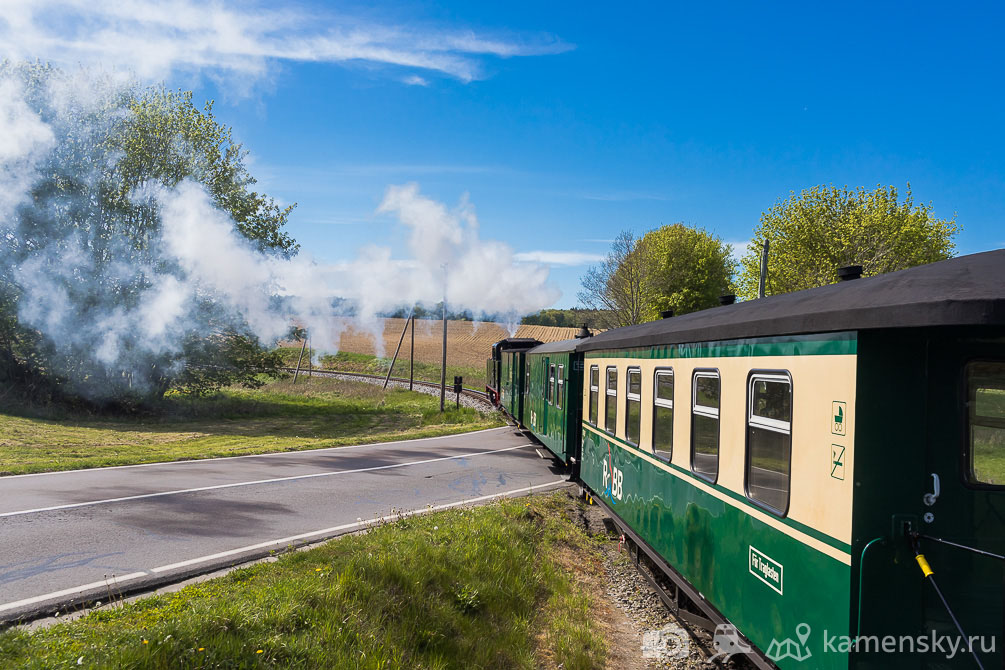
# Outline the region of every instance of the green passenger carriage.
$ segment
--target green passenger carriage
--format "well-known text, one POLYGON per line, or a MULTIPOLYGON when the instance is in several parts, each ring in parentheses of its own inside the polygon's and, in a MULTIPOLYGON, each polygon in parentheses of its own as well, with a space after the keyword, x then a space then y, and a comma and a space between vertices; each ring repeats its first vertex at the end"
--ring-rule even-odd
POLYGON ((759 650, 755 664, 787 668, 1002 668, 1005 543, 1005 249, 610 331, 579 342, 548 344, 528 352, 527 408, 533 433, 564 462, 577 464, 580 481, 610 511, 630 539, 698 606, 709 625, 732 625, 759 650), (560 364, 582 376, 578 402, 557 394, 550 367, 560 364), (917 553, 924 553, 935 577, 923 573, 917 553))
POLYGON ((519 425, 523 425, 525 366, 524 352, 542 343, 538 340, 531 338, 509 338, 495 343, 492 348, 491 356, 487 361, 487 374, 486 391, 491 401, 511 416, 519 425))
POLYGON ((580 427, 579 423, 583 369, 582 358, 575 350, 580 340, 572 339, 553 343, 543 344, 527 351, 526 357, 525 402, 525 423, 537 439, 551 451, 564 465, 575 465, 579 450, 580 427))

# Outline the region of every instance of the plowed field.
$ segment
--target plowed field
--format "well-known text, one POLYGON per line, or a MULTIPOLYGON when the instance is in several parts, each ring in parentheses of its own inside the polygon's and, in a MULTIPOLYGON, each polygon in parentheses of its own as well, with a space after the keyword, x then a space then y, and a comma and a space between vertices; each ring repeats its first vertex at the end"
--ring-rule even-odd
MULTIPOLYGON (((489 356, 492 343, 510 336, 510 332, 502 325, 492 322, 448 321, 447 336, 448 360, 451 364, 477 367, 482 366, 489 356)), ((392 357, 407 319, 389 318, 384 320, 381 341, 383 351, 377 351, 377 339, 374 334, 356 328, 350 323, 340 339, 340 350, 355 353, 392 357)), ((442 321, 415 320, 415 361, 438 364, 441 358, 442 336, 442 321)), ((578 333, 578 328, 563 328, 543 326, 519 326, 514 336, 535 338, 543 342, 550 342, 573 338, 578 333)), ((399 358, 408 358, 410 341, 407 332, 399 358)))

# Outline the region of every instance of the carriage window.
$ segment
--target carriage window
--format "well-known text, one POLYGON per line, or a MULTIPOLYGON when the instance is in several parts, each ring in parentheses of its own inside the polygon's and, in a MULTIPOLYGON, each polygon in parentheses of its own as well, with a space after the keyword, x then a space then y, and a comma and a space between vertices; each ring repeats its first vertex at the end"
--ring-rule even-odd
POLYGON ((599 386, 599 370, 598 366, 591 366, 590 373, 590 395, 589 420, 594 426, 598 425, 599 386))
POLYGON ((548 372, 549 376, 546 385, 546 400, 549 404, 553 402, 553 388, 555 380, 555 366, 551 364, 548 368, 548 372))
POLYGON ((969 425, 969 469, 968 478, 971 483, 1005 487, 1005 363, 976 362, 968 365, 967 370, 969 425))
POLYGON ((653 450, 656 456, 666 461, 670 461, 672 452, 673 430, 673 402, 674 374, 672 369, 657 371, 655 377, 652 438, 653 450))
POLYGON ((563 400, 564 388, 564 365, 558 365, 557 376, 557 389, 555 403, 557 408, 561 409, 563 400))
POLYGON ((691 438, 692 458, 692 470, 697 474, 714 482, 718 473, 719 447, 719 427, 720 381, 718 371, 696 371, 693 378, 692 399, 692 434, 691 438))
POLYGON ((605 408, 606 412, 605 429, 612 434, 616 434, 617 412, 617 379, 618 373, 616 367, 608 367, 606 370, 606 399, 605 408))
POLYGON ((775 374, 751 374, 748 389, 747 427, 747 494, 749 498, 764 505, 781 514, 785 514, 788 504, 790 484, 792 385, 787 373, 775 374))
POLYGON ((639 445, 641 428, 641 389, 642 385, 641 372, 640 368, 629 368, 628 373, 628 382, 626 400, 626 440, 635 445, 639 445))

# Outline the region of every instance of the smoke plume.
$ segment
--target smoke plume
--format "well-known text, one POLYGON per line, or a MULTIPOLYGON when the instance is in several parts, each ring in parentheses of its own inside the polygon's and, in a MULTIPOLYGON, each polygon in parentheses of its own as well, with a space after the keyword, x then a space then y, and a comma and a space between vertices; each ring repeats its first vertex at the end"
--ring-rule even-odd
POLYGON ((378 332, 378 314, 419 303, 436 304, 445 294, 451 311, 466 310, 477 316, 504 315, 511 320, 550 305, 560 296, 543 265, 516 262, 510 245, 481 239, 473 206, 464 197, 453 210, 422 195, 417 183, 389 186, 377 211, 397 218, 408 233, 409 258, 394 258, 389 247, 374 245, 361 249, 352 261, 326 265, 305 252, 291 258, 263 252, 242 235, 227 213, 217 208, 201 184, 186 180, 172 188, 150 184, 128 194, 129 206, 154 213, 155 225, 137 232, 135 219, 96 208, 93 195, 101 175, 114 174, 121 157, 97 150, 111 125, 128 113, 122 103, 128 87, 85 73, 72 77, 60 76, 27 88, 18 68, 0 68, 0 279, 14 293, 18 323, 39 333, 51 354, 49 363, 80 391, 98 397, 105 391, 85 382, 96 374, 128 376, 131 389, 154 383, 155 376, 191 364, 192 341, 226 329, 253 335, 268 347, 287 334, 293 319, 309 329, 316 350, 336 352, 343 321, 334 317, 348 308, 360 324, 378 332))

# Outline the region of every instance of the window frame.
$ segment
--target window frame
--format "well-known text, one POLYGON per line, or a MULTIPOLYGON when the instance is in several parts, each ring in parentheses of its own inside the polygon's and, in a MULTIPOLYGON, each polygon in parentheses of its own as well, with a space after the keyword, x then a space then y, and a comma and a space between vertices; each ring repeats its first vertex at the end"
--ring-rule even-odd
POLYGON ((975 477, 973 470, 971 405, 973 401, 970 396, 969 371, 973 364, 993 364, 1005 366, 1005 359, 988 356, 977 356, 967 359, 961 369, 961 377, 960 381, 961 395, 964 399, 962 414, 962 422, 963 442, 961 452, 962 461, 961 468, 961 477, 965 487, 972 490, 997 491, 1005 491, 1005 484, 993 484, 982 482, 975 477))
POLYGON ((626 371, 626 393, 624 406, 625 410, 624 414, 625 418, 625 441, 629 444, 636 447, 640 447, 641 443, 641 431, 642 423, 641 419, 642 407, 642 371, 640 366, 629 366, 626 371), (638 442, 634 442, 629 438, 628 431, 629 402, 637 402, 639 405, 639 431, 638 442), (634 394, 630 393, 631 383, 630 379, 633 372, 637 372, 639 376, 639 394, 634 394), (638 396, 633 398, 634 395, 638 396))
POLYGON ((589 375, 587 382, 589 393, 588 402, 586 410, 587 414, 587 422, 595 427, 599 427, 599 365, 591 365, 589 371, 589 375), (597 416, 593 417, 591 414, 593 404, 592 401, 592 393, 597 392, 597 416), (593 385, 593 372, 597 371, 597 384, 593 385))
POLYGON ((656 368, 653 372, 653 394, 650 445, 653 455, 661 461, 668 463, 672 462, 673 448, 674 450, 673 432, 676 421, 676 413, 674 409, 674 398, 668 400, 659 398, 658 392, 659 380, 660 375, 664 375, 669 374, 672 380, 672 387, 674 397, 676 392, 676 382, 674 368, 670 366, 656 368), (655 428, 657 416, 657 407, 661 407, 665 409, 670 409, 673 413, 671 424, 671 439, 669 452, 670 454, 666 459, 657 453, 655 439, 655 428))
POLYGON ((617 395, 617 386, 619 378, 619 371, 617 365, 610 365, 605 367, 605 425, 604 430, 613 436, 616 436, 616 431, 618 418, 617 395), (609 415, 608 406, 611 402, 610 397, 614 398, 613 403, 615 415, 614 416, 614 427, 612 428, 607 425, 609 415), (615 386, 613 392, 610 387, 610 373, 612 370, 615 374, 615 386))
POLYGON ((790 370, 770 369, 753 369, 748 372, 747 383, 745 416, 744 425, 745 429, 744 448, 744 495, 751 504, 780 518, 786 517, 791 505, 792 481, 792 451, 794 442, 792 429, 794 416, 794 384, 790 370), (761 417, 754 423, 754 427, 789 435, 788 485, 785 505, 783 509, 777 509, 751 496, 749 484, 751 461, 750 438, 751 419, 753 415, 753 384, 760 379, 775 381, 785 381, 789 387, 789 407, 790 413, 788 422, 761 417), (782 428, 784 423, 788 423, 787 431, 782 428))
POLYGON ((562 401, 564 390, 564 364, 558 364, 557 367, 556 388, 555 405, 557 409, 562 409, 562 401))
POLYGON ((545 375, 547 375, 548 383, 548 388, 545 392, 545 395, 548 399, 548 405, 555 405, 555 364, 548 360, 547 366, 545 369, 545 375))
POLYGON ((722 382, 721 374, 718 368, 695 368, 692 372, 690 395, 690 456, 691 460, 690 467, 691 473, 704 481, 713 484, 717 483, 721 458, 721 428, 722 382), (695 408, 700 407, 710 409, 706 406, 697 404, 697 382, 698 378, 713 378, 718 381, 719 389, 719 407, 715 408, 715 418, 717 422, 716 449, 716 472, 714 478, 695 469, 695 432, 694 427, 696 414, 712 418, 711 414, 704 412, 696 412, 695 408))

